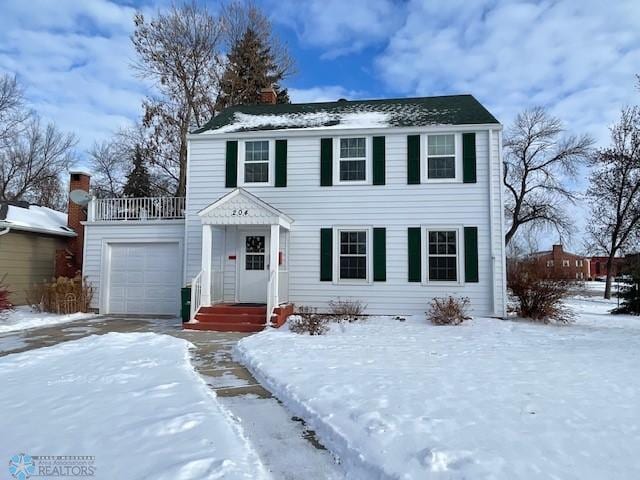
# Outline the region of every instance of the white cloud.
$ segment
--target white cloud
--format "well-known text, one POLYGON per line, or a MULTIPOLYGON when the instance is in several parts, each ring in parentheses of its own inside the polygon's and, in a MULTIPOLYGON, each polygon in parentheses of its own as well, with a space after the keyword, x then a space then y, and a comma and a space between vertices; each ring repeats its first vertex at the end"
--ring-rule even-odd
POLYGON ((601 144, 608 141, 608 126, 615 120, 622 104, 640 101, 640 96, 635 87, 634 73, 640 73, 640 38, 637 34, 640 5, 636 0, 625 0, 604 3, 599 1, 546 0, 538 3, 481 1, 469 3, 459 0, 446 3, 413 1, 408 5, 405 25, 391 36, 385 50, 376 61, 378 72, 389 88, 411 95, 468 92, 477 96, 505 123, 510 122, 518 111, 526 107, 539 104, 546 105, 573 130, 593 134, 601 144))
POLYGON ((288 92, 292 102, 297 103, 320 102, 331 102, 343 98, 350 100, 361 98, 364 96, 362 91, 348 90, 341 86, 333 85, 328 86, 320 86, 308 88, 289 88, 288 92))
POLYGON ((141 101, 147 90, 143 82, 135 77, 130 65, 134 58, 134 53, 129 37, 133 27, 134 8, 106 0, 77 1, 73 0, 50 1, 40 0, 29 2, 18 0, 3 1, 0 22, 0 63, 0 73, 16 74, 24 87, 31 106, 48 121, 54 121, 60 128, 78 135, 80 151, 86 150, 94 141, 103 139, 116 129, 129 123, 140 114, 141 101))
POLYGON ((304 0, 271 0, 267 2, 273 20, 287 25, 297 32, 299 38, 304 43, 325 48, 324 58, 331 58, 359 51, 371 43, 385 42, 389 34, 402 23, 403 13, 398 1, 388 0, 304 0))

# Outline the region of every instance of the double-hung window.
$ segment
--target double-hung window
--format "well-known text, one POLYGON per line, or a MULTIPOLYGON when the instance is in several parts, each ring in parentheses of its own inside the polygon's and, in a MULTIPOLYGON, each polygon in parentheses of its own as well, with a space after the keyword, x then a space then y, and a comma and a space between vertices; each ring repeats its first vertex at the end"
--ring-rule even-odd
POLYGON ((244 183, 259 183, 264 184, 269 182, 270 144, 269 140, 262 140, 258 141, 246 141, 244 145, 244 162, 243 166, 244 170, 244 183))
POLYGON ((368 243, 368 230, 339 230, 339 242, 338 247, 339 255, 339 263, 338 267, 340 280, 368 280, 368 261, 367 257, 368 243))
POLYGON ((363 182, 367 180, 367 143, 365 137, 355 137, 351 138, 339 138, 338 158, 339 182, 363 182))
POLYGON ((456 179, 457 175, 456 168, 457 168, 456 161, 456 134, 434 134, 432 135, 427 135, 427 165, 426 171, 428 180, 447 180, 456 179))
POLYGON ((448 282, 458 282, 458 230, 444 230, 427 230, 428 266, 427 270, 429 282, 437 282, 441 281, 448 282))

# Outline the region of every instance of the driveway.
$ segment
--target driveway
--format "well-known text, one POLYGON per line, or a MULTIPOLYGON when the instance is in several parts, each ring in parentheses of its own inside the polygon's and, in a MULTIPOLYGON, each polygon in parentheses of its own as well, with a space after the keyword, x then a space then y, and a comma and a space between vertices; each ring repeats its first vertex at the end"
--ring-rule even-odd
POLYGON ((301 420, 291 415, 271 393, 262 387, 244 367, 233 359, 232 351, 237 341, 247 334, 197 331, 182 331, 179 320, 166 318, 105 316, 96 318, 0 335, 0 357, 14 353, 42 348, 92 335, 100 335, 112 332, 152 332, 176 336, 190 341, 195 347, 192 351, 192 364, 216 393, 222 403, 241 423, 247 436, 265 464, 277 479, 339 479, 344 477, 331 454, 317 441, 313 431, 309 430, 301 420))

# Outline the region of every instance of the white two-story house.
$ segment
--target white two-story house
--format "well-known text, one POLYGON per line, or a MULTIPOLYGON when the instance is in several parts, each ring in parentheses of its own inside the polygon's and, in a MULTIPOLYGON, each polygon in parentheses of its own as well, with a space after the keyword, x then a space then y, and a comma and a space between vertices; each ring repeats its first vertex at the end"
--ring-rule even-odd
POLYGON ((366 313, 392 315, 423 314, 432 298, 451 295, 468 297, 473 315, 504 316, 506 300, 501 148, 502 126, 472 95, 299 104, 239 106, 226 109, 189 137, 187 191, 186 199, 105 199, 92 201, 86 226, 84 273, 96 287, 95 307, 105 313, 177 314, 181 286, 192 285, 192 322, 223 322, 237 305, 252 309, 242 313, 260 316, 254 323, 263 323, 289 304, 317 307, 322 312, 332 299, 358 299, 367 305, 366 313))

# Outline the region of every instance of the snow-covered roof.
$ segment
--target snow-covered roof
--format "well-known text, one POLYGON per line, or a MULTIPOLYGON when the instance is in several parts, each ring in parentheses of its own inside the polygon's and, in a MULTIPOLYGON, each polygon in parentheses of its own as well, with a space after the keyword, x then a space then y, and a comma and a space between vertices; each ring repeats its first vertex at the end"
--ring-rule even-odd
POLYGON ((45 207, 34 205, 30 205, 25 202, 0 202, 0 231, 8 227, 13 230, 27 231, 55 235, 70 237, 76 236, 75 232, 67 226, 67 214, 45 207))
POLYGON ((353 101, 341 100, 334 102, 266 105, 240 105, 228 108, 222 111, 194 133, 217 134, 238 132, 289 129, 360 129, 394 127, 407 127, 437 125, 456 125, 499 124, 495 117, 471 95, 453 95, 449 96, 353 101))

